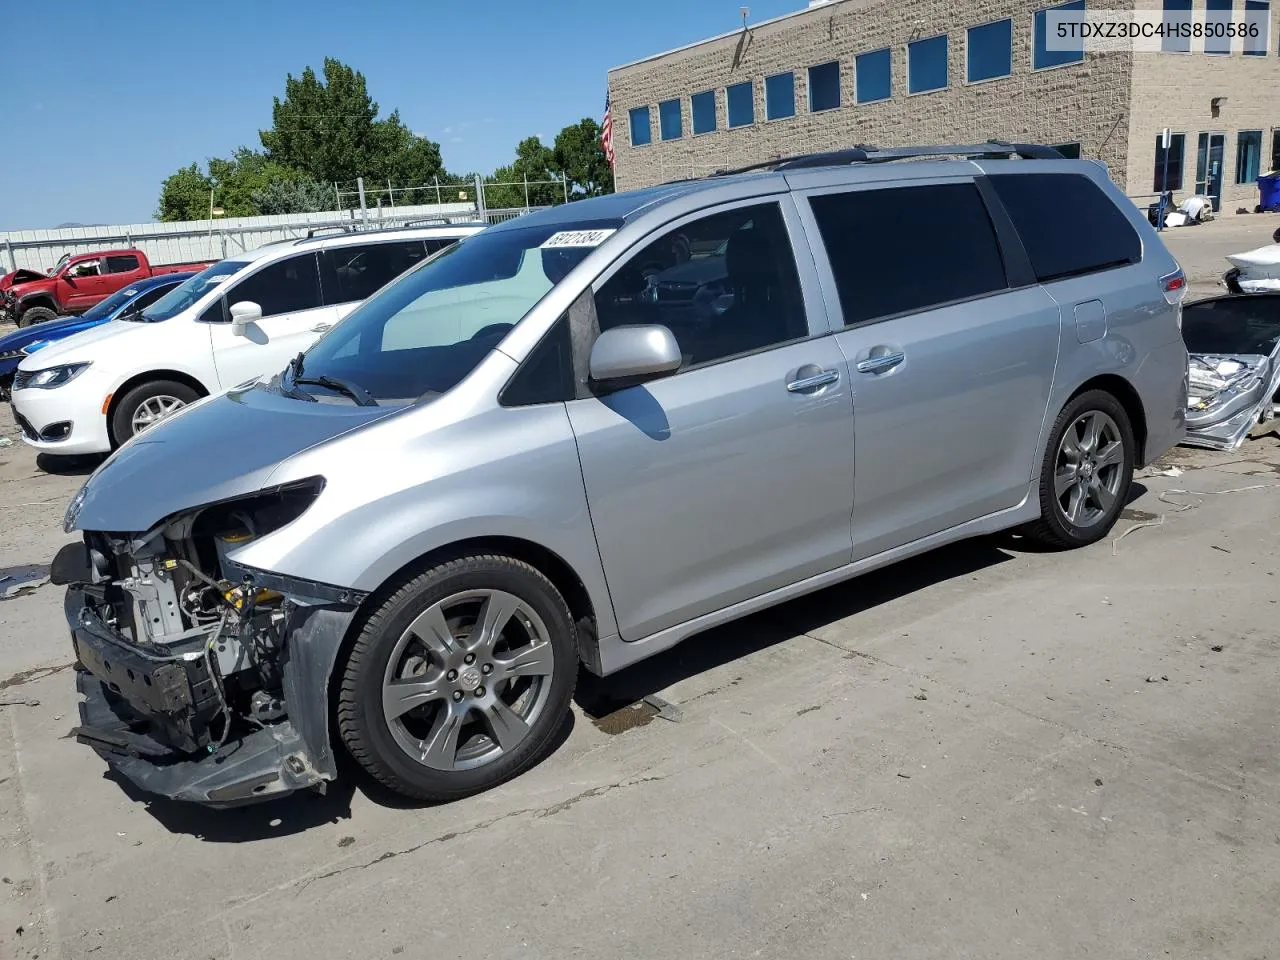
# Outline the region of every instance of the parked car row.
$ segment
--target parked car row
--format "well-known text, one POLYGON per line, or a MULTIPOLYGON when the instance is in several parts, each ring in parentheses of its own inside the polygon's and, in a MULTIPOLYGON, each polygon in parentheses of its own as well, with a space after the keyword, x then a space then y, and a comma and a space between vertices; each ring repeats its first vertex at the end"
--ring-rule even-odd
POLYGON ((276 243, 214 263, 141 309, 42 348, 38 357, 21 362, 11 385, 13 410, 25 441, 43 452, 62 456, 108 452, 186 405, 261 375, 277 372, 370 294, 426 257, 481 229, 479 225, 455 225, 331 235, 276 243))
POLYGON ((190 273, 208 267, 208 262, 153 266, 143 251, 130 248, 77 255, 65 254, 47 275, 36 274, 32 271, 14 271, 0 281, 0 322, 13 322, 22 328, 62 317, 80 315, 120 290, 149 278, 176 273, 190 273))
POLYGON ((84 534, 54 558, 52 579, 64 585, 83 703, 76 737, 145 791, 229 807, 320 786, 338 776, 337 746, 395 792, 435 802, 471 794, 522 772, 549 752, 568 709, 579 667, 609 675, 709 627, 961 538, 1014 527, 1054 548, 1080 547, 1105 537, 1125 505, 1134 468, 1152 461, 1186 436, 1188 357, 1180 329, 1185 277, 1148 222, 1098 166, 1037 146, 987 145, 873 152, 859 149, 575 202, 492 226, 412 268, 368 299, 361 258, 405 257, 407 238, 344 237, 277 246, 213 266, 143 311, 141 323, 115 322, 45 349, 21 365, 14 403, 40 448, 116 449, 68 505, 64 528, 84 534), (129 443, 142 415, 171 402, 186 406, 129 443))

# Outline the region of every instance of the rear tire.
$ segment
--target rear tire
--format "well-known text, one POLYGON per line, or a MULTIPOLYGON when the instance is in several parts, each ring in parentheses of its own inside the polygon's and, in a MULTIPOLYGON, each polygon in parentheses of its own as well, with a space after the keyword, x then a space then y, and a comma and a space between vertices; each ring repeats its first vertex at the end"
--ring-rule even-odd
POLYGON ((109 430, 113 446, 118 447, 143 430, 198 399, 199 393, 187 385, 176 381, 154 380, 139 385, 131 389, 120 399, 111 415, 109 430))
POLYGON ((1089 390, 1072 399, 1060 413, 1051 430, 1041 466, 1039 486, 1040 519, 1028 526, 1025 534, 1056 550, 1076 548, 1097 542, 1108 534, 1126 503, 1132 477, 1135 454, 1134 434, 1128 415, 1118 399, 1104 390, 1089 390))
POLYGON ((17 325, 22 328, 33 326, 57 318, 58 314, 50 308, 36 306, 28 308, 19 315, 17 325))
POLYGON ((549 579, 527 563, 502 555, 472 555, 442 563, 406 580, 377 606, 356 639, 338 675, 337 727, 349 753, 369 774, 396 793, 418 800, 442 803, 484 791, 527 770, 546 755, 571 703, 578 667, 576 628, 566 603, 549 579))

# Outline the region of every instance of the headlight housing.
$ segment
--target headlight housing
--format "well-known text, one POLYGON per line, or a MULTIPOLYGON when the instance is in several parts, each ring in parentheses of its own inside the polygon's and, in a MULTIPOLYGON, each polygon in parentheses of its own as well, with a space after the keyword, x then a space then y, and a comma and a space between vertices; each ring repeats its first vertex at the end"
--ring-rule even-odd
POLYGON ((92 364, 88 362, 82 362, 51 367, 36 371, 32 371, 25 381, 24 387, 29 388, 52 389, 67 384, 78 376, 92 364))

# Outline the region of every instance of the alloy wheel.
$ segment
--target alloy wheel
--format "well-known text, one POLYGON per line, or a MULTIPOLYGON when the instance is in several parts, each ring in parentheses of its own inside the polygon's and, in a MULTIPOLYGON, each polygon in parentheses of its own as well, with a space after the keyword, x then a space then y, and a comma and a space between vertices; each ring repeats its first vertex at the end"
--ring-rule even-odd
POLYGON ((161 421, 187 405, 184 401, 176 397, 165 395, 159 395, 148 398, 138 405, 131 418, 133 433, 137 434, 161 421))
POLYGON ((531 606, 515 595, 497 590, 469 590, 448 596, 421 613, 401 635, 388 660, 382 682, 382 714, 396 743, 412 760, 436 770, 451 771, 479 767, 510 753, 525 739, 550 698, 555 659, 547 627, 531 606))
POLYGON ((1098 410, 1090 410, 1078 417, 1064 433, 1056 459, 1054 478, 1054 492, 1058 508, 1068 523, 1078 528, 1092 527, 1109 516, 1115 504, 1124 476, 1124 445, 1119 427, 1110 415, 1098 410))

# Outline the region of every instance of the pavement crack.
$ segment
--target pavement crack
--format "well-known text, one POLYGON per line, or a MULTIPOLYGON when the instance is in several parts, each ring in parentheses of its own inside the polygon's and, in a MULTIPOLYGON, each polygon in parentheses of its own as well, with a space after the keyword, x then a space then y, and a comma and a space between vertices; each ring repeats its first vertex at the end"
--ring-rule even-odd
MULTIPOLYGON (((526 816, 532 819, 540 819, 557 815, 586 800, 602 796, 616 790, 667 779, 667 775, 643 777, 599 785, 551 805, 543 807, 523 808, 481 821, 465 829, 450 831, 427 839, 406 848, 384 852, 371 860, 361 863, 349 864, 284 885, 295 887, 295 897, 313 883, 356 871, 361 871, 393 859, 413 854, 429 846, 446 843, 486 830, 504 821, 526 816)), ((231 906, 243 905, 249 901, 231 906)))

